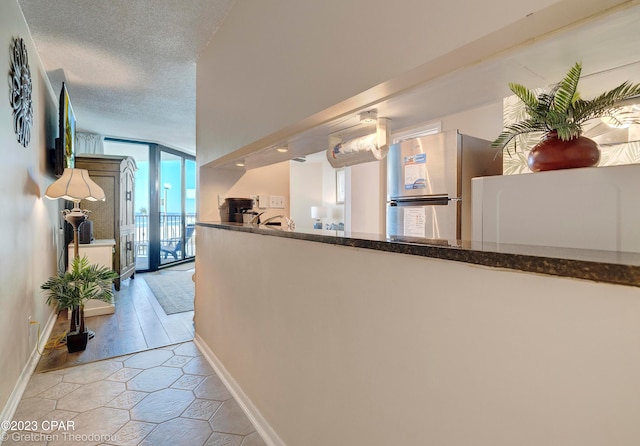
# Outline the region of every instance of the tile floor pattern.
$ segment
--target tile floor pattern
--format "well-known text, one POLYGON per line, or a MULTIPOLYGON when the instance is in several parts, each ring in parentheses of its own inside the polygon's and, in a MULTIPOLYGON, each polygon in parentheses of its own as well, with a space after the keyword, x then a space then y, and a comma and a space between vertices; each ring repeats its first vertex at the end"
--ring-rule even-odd
POLYGON ((159 446, 163 445, 180 446, 266 446, 240 407, 192 341, 50 372, 33 374, 12 421, 37 422, 38 431, 13 431, 2 445, 26 444, 51 446, 68 445, 159 446), (52 421, 70 430, 51 430, 52 421))

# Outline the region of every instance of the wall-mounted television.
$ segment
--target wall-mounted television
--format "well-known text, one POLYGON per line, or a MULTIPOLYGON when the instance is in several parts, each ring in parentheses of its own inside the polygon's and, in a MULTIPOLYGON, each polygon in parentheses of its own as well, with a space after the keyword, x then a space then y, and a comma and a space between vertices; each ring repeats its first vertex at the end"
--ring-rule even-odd
POLYGON ((53 168, 55 176, 61 176, 65 167, 73 168, 75 165, 75 138, 76 120, 65 83, 63 81, 60 95, 59 106, 59 136, 56 140, 55 147, 53 150, 53 168))

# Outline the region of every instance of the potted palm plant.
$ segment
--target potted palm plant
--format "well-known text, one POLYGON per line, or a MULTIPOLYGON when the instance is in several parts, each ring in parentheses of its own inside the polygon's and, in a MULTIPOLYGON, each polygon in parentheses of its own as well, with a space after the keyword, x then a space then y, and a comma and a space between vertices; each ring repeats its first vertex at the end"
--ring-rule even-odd
POLYGON ((519 122, 507 125, 504 130, 493 143, 494 147, 517 149, 516 136, 535 133, 540 135, 540 140, 530 152, 527 161, 530 169, 534 171, 553 170, 567 168, 595 166, 600 159, 600 151, 595 141, 583 136, 583 124, 590 119, 608 117, 615 123, 621 124, 621 111, 620 102, 640 95, 640 84, 633 84, 627 81, 609 91, 603 93, 591 100, 582 99, 577 89, 581 74, 582 64, 577 62, 560 82, 547 91, 538 94, 520 84, 510 83, 509 88, 524 104, 528 118, 519 122))
POLYGON ((48 279, 40 288, 47 291, 47 303, 56 305, 58 310, 71 310, 70 328, 67 337, 67 348, 70 353, 85 350, 88 339, 88 333, 84 324, 84 303, 91 298, 107 302, 111 302, 113 298, 112 283, 118 276, 116 272, 106 267, 89 263, 87 256, 74 258, 68 271, 59 273, 55 276, 48 279))

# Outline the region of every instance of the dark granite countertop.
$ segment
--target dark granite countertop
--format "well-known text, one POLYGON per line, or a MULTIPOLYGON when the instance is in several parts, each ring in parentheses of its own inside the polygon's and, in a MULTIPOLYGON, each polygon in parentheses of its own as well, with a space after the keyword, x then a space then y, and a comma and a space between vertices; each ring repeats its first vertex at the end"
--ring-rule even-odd
POLYGON ((581 279, 600 282, 640 287, 640 253, 621 252, 508 244, 482 243, 459 241, 419 239, 415 238, 391 239, 381 235, 323 230, 312 233, 293 231, 288 231, 273 227, 234 223, 198 222, 199 226, 324 243, 434 258, 500 268, 581 279))

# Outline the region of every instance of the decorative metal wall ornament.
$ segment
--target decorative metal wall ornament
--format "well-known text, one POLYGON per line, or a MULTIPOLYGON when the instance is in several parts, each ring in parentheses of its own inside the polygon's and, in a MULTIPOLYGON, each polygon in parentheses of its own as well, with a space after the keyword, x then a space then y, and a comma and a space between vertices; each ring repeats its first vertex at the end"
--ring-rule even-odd
POLYGON ((12 38, 11 49, 11 64, 9 76, 10 88, 10 104, 13 110, 13 126, 19 143, 26 148, 30 141, 30 136, 33 118, 32 93, 32 82, 26 46, 22 38, 12 38))

